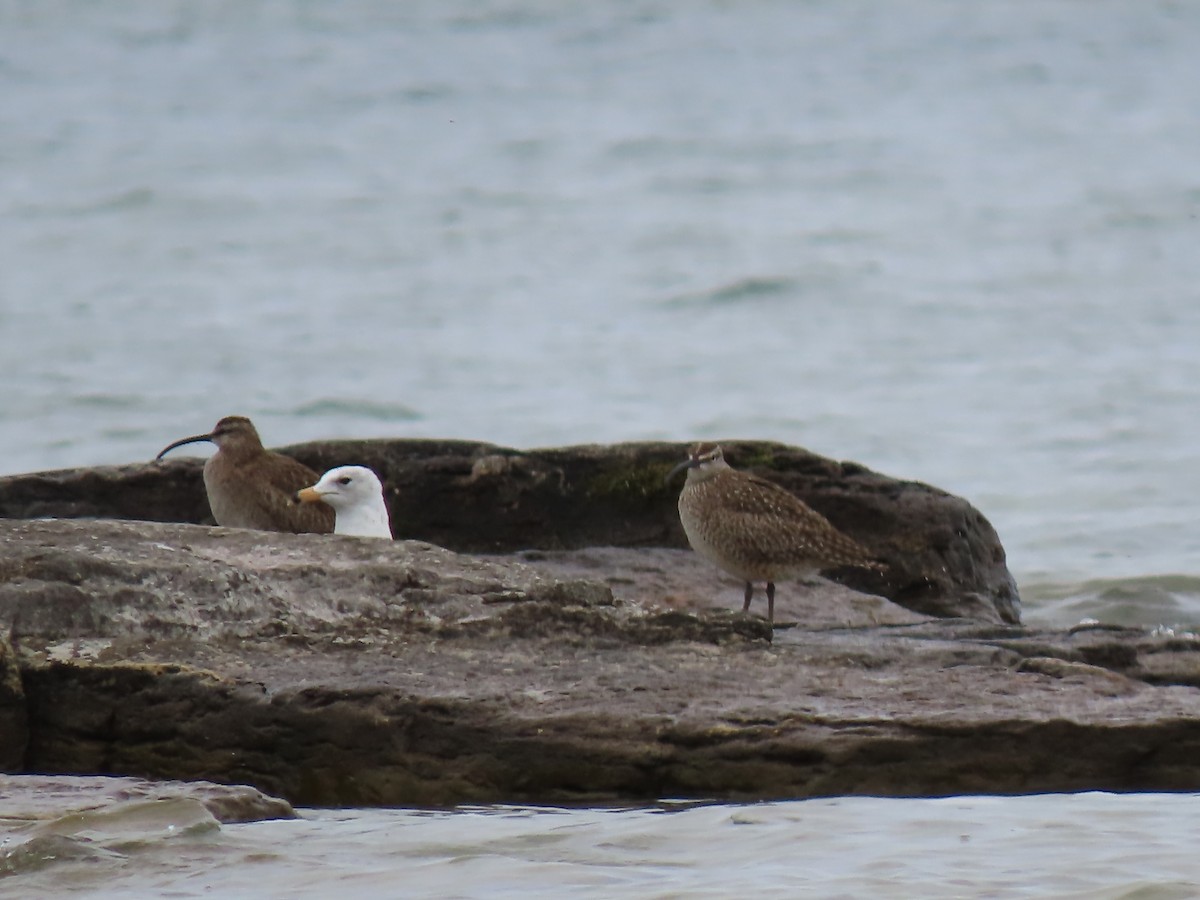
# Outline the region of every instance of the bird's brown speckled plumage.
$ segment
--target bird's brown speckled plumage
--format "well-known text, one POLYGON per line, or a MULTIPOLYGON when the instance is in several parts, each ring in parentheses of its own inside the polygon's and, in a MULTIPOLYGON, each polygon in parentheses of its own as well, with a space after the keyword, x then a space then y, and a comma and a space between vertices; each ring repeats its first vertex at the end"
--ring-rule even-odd
POLYGON ((732 469, 724 460, 720 447, 714 444, 699 444, 691 450, 688 460, 675 469, 687 468, 687 479, 678 502, 681 523, 693 549, 708 560, 746 582, 744 609, 748 609, 755 582, 767 582, 768 618, 773 621, 774 584, 778 581, 809 576, 825 568, 844 565, 878 567, 865 547, 836 529, 827 519, 781 487, 756 476, 732 469))
POLYGON ((211 433, 182 439, 169 445, 158 454, 158 459, 176 447, 195 442, 210 441, 218 445, 218 451, 206 461, 203 472, 205 486, 211 510, 218 525, 267 531, 299 533, 332 533, 334 526, 334 510, 321 504, 301 505, 295 501, 295 493, 317 481, 317 473, 296 460, 264 448, 256 429, 249 419, 241 416, 228 416, 221 419, 211 433))

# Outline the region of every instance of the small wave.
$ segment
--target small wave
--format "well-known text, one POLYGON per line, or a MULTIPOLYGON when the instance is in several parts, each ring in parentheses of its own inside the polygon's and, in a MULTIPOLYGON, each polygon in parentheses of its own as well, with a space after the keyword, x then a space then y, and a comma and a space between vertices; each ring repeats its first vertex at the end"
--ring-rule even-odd
POLYGON ((81 810, 38 822, 29 830, 7 837, 0 846, 0 877, 30 872, 66 863, 85 863, 96 865, 107 861, 121 863, 132 852, 179 837, 204 835, 221 829, 219 823, 200 801, 192 798, 116 802, 102 808, 81 810))
POLYGON ((152 188, 138 187, 122 191, 102 198, 98 198, 93 202, 78 208, 77 212, 82 214, 91 213, 103 213, 117 211, 126 211, 148 207, 156 201, 156 193, 152 188))
POLYGON ((380 421, 414 421, 423 418, 419 412, 402 404, 377 403, 368 401, 324 398, 309 402, 289 411, 288 414, 304 417, 320 417, 363 418, 380 421))
POLYGON ((1083 619, 1094 619, 1105 624, 1145 627, 1170 626, 1191 626, 1200 624, 1200 576, 1166 574, 1113 579, 1096 579, 1072 583, 1022 584, 1022 595, 1025 605, 1025 620, 1027 624, 1063 626, 1075 624, 1083 619))
MULTIPOLYGON (((78 203, 63 204, 51 203, 17 203, 12 208, 13 212, 21 218, 34 219, 50 219, 80 217, 136 210, 150 206, 156 202, 157 198, 155 191, 149 188, 133 188, 78 203)), ((52 143, 47 146, 54 149, 57 145, 52 143)))
POLYGON ((450 83, 435 83, 431 82, 412 86, 391 93, 391 100, 416 104, 423 103, 431 103, 451 98, 456 95, 456 88, 450 83))
POLYGON ((666 158, 677 159, 697 156, 705 152, 705 143, 695 139, 677 139, 653 136, 618 140, 609 144, 605 151, 608 157, 619 160, 642 160, 656 158, 666 158))
POLYGON ((478 12, 466 12, 456 15, 448 21, 453 30, 464 31, 476 31, 497 28, 533 28, 546 25, 553 21, 552 14, 517 8, 495 10, 485 10, 478 12))
POLYGON ((663 305, 669 308, 680 308, 700 306, 723 306, 781 296, 794 291, 798 285, 795 279, 783 277, 748 277, 726 285, 702 292, 675 296, 665 301, 663 305))
POLYGON ((70 398, 71 405, 79 408, 103 410, 127 410, 141 407, 144 401, 141 397, 128 394, 89 393, 77 395, 70 398))
POLYGON ((59 835, 35 835, 0 851, 0 877, 38 871, 56 864, 75 862, 85 862, 94 863, 103 859, 124 859, 121 855, 92 845, 85 841, 59 835))

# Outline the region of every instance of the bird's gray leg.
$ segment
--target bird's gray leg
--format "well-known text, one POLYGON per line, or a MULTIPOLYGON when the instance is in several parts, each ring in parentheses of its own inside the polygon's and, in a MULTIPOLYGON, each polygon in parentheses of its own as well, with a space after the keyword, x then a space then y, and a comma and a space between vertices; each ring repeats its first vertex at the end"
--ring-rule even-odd
POLYGON ((773 624, 773 616, 775 593, 775 583, 769 581, 767 584, 766 590, 768 602, 768 621, 773 624))
POLYGON ((747 580, 745 588, 743 612, 747 612, 749 610, 754 591, 753 583, 747 580))

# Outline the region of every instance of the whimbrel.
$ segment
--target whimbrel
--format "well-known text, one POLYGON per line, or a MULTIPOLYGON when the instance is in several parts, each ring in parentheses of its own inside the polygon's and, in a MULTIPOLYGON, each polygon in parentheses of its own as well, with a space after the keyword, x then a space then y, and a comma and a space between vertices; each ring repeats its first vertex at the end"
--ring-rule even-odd
POLYGON ((296 495, 297 501, 305 503, 323 502, 334 509, 336 516, 334 534, 387 538, 392 538, 388 512, 384 499, 382 483, 371 469, 361 466, 341 466, 328 471, 314 484, 299 491, 296 495))
POLYGON ((678 500, 679 515, 688 540, 695 552, 745 582, 743 611, 749 611, 755 582, 766 582, 768 620, 772 622, 776 581, 811 576, 823 569, 846 564, 880 568, 867 549, 838 530, 823 516, 778 485, 748 473, 735 470, 726 463, 719 445, 701 442, 690 451, 689 458, 670 471, 667 481, 686 468, 687 478, 678 500))
POLYGON ((309 532, 328 533, 334 529, 334 511, 328 507, 296 504, 294 497, 296 491, 317 481, 316 472, 296 460, 264 448, 256 429, 247 417, 229 415, 219 420, 212 432, 185 438, 171 443, 157 455, 156 461, 175 448, 191 443, 208 441, 217 445, 218 450, 204 464, 203 477, 211 510, 218 525, 267 531, 301 533, 309 532))

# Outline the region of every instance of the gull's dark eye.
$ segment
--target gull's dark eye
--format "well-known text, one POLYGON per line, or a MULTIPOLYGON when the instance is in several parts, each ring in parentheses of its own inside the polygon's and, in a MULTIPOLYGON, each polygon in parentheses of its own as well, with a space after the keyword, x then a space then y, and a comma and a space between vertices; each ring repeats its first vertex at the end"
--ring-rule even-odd
POLYGON ((343 485, 349 485, 352 481, 351 477, 347 476, 343 476, 337 480, 337 483, 343 485))

